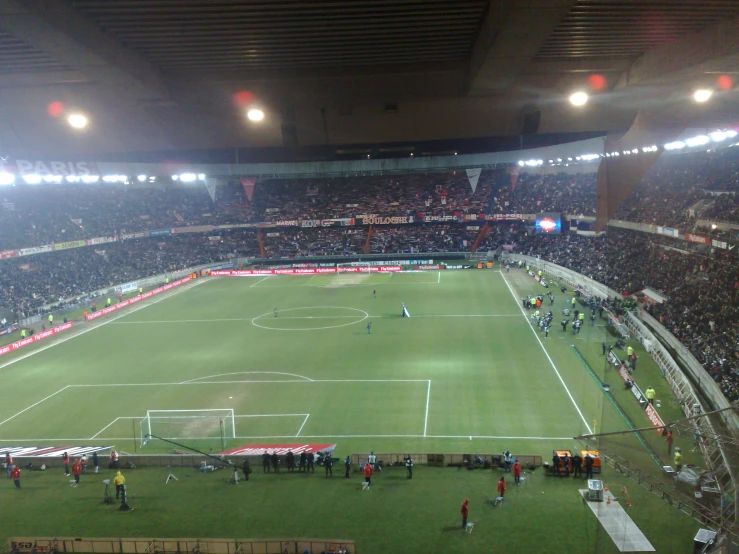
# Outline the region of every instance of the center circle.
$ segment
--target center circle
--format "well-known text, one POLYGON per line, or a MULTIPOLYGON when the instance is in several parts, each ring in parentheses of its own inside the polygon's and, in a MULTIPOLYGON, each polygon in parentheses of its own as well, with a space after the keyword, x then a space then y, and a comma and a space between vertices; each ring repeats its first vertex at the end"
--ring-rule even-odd
POLYGON ((313 307, 305 307, 282 309, 278 309, 276 317, 274 312, 262 314, 252 319, 252 324, 257 327, 270 330, 285 331, 306 331, 332 329, 348 326, 360 323, 369 318, 369 314, 366 311, 354 308, 329 306, 315 306, 313 307), (283 324, 286 320, 289 323, 283 324))

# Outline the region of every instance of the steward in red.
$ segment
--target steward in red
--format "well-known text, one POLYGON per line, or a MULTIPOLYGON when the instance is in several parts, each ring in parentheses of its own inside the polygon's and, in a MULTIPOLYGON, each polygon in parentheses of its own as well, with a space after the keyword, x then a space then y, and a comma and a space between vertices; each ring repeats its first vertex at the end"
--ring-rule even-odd
POLYGON ((369 463, 365 463, 362 468, 362 473, 365 478, 366 483, 371 483, 371 477, 373 473, 373 471, 372 467, 369 463))

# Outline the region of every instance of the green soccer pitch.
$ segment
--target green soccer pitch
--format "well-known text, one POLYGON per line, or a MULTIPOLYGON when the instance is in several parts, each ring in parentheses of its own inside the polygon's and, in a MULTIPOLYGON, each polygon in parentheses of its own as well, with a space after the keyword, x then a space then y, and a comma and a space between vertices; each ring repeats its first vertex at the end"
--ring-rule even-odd
MULTIPOLYGON (((593 431, 618 431, 627 427, 574 352, 573 343, 602 378, 617 386, 616 373, 605 369, 600 350, 605 328, 587 325, 578 337, 560 331, 561 309, 572 299, 555 288, 554 321, 549 338, 533 329, 519 299, 544 290, 523 271, 471 270, 371 274, 213 278, 195 281, 166 296, 0 359, 0 446, 107 445, 130 453, 172 453, 172 445, 151 439, 142 449, 141 422, 149 410, 234 410, 236 438, 226 440, 226 448, 255 443, 336 443, 335 456, 369 452, 526 454, 551 459, 552 449, 581 449, 573 437, 593 431), (412 317, 400 317, 403 302, 412 317)), ((126 476, 140 503, 124 525, 100 503, 100 479, 86 475, 80 488, 70 488, 54 460, 52 471, 24 474, 24 488, 8 502, 4 538, 11 535, 263 537, 304 536, 356 539, 361 552, 400 551, 483 551, 495 542, 522 552, 618 552, 576 492, 585 482, 547 478, 538 469, 527 487, 510 487, 505 508, 492 507, 496 472, 460 472, 446 468, 419 467, 413 481, 405 481, 403 468, 391 468, 376 480, 371 494, 360 493, 359 478, 327 480, 322 475, 294 477, 262 476, 258 467, 247 487, 225 487, 222 475, 182 470, 179 483, 166 485, 160 469, 137 469, 126 476), (459 502, 470 496, 475 532, 466 538, 458 529, 459 502), (202 510, 204 498, 218 498, 220 510, 202 510), (282 517, 290 503, 299 505, 289 518, 282 517), (311 510, 300 508, 310 498, 311 510)), ((629 484, 634 505, 631 515, 659 551, 682 551, 698 525, 608 468, 603 477, 614 488, 629 484)), ((221 449, 221 439, 210 424, 183 425, 177 441, 199 449, 221 449)), ((679 407, 662 382, 645 380, 658 372, 641 349, 641 368, 635 377, 641 387, 654 384, 663 399, 665 420, 680 418, 679 407)), ((608 443, 636 467, 656 468, 636 438, 627 436, 608 443)), ((633 398, 617 390, 620 403, 638 425, 649 425, 633 398)), ((655 433, 647 438, 655 449, 665 449, 655 433)))
MULTIPOLYGON (((545 456, 554 446, 574 447, 571 437, 591 431, 600 409, 596 387, 565 347, 558 361, 543 346, 520 307, 513 275, 495 271, 437 272, 420 273, 213 278, 150 306, 126 314, 91 331, 13 363, 5 369, 0 436, 1 443, 96 442, 131 451, 141 446, 141 421, 149 410, 234 410, 236 439, 228 440, 228 447, 252 442, 331 441, 339 445, 338 451, 497 452, 505 449, 545 456), (402 302, 408 307, 411 318, 401 318, 402 302)), ((220 447, 218 427, 194 423, 176 436, 198 447, 220 447)), ((171 446, 150 441, 142 452, 171 451, 171 446)))

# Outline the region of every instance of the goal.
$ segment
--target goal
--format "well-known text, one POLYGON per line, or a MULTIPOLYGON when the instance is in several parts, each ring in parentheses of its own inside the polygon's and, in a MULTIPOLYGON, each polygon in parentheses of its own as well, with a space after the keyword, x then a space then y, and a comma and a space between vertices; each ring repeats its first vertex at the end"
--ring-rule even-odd
POLYGON ((141 442, 142 448, 150 436, 171 440, 184 439, 221 439, 222 442, 236 437, 235 424, 235 418, 233 409, 201 409, 199 410, 148 410, 145 418, 141 420, 141 442))

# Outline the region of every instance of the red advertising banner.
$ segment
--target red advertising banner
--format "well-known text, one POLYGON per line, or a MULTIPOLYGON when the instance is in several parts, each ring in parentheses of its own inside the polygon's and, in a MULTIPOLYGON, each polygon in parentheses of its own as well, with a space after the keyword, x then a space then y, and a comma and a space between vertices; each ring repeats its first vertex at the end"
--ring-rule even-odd
POLYGON ((73 324, 72 322, 68 322, 50 329, 23 339, 0 348, 0 356, 7 354, 34 343, 45 339, 51 336, 55 335, 72 328, 73 324))
POLYGON ((138 302, 159 294, 181 285, 189 281, 190 277, 187 277, 152 290, 145 292, 140 295, 123 301, 109 307, 104 308, 92 313, 87 314, 86 321, 91 321, 115 311, 120 310, 138 302))
POLYGON ((296 443, 294 444, 251 444, 235 448, 222 452, 223 455, 263 455, 265 452, 270 453, 274 452, 279 455, 283 455, 290 451, 297 454, 307 451, 314 453, 325 451, 333 451, 337 445, 325 443, 317 444, 296 443))
POLYGON ((684 237, 686 241, 699 244, 710 245, 710 238, 705 236, 688 233, 685 233, 684 237))
POLYGON ((241 183, 248 200, 251 202, 256 181, 256 178, 252 177, 241 177, 241 183))
POLYGON ((374 266, 369 268, 365 267, 325 268, 309 268, 257 270, 212 270, 210 276, 234 276, 236 277, 268 275, 309 275, 320 274, 343 273, 357 273, 378 272, 382 273, 393 272, 399 272, 402 270, 401 266, 374 266))
POLYGON ((0 253, 0 259, 9 258, 17 256, 18 253, 15 251, 3 251, 1 252, 0 253))

